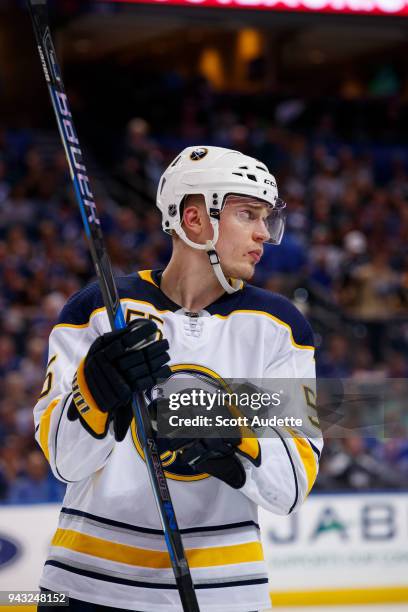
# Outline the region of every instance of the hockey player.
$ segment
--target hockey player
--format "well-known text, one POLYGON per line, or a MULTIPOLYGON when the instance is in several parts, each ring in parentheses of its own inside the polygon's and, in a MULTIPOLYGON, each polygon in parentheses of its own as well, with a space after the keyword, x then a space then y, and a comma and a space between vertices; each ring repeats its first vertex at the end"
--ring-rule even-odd
MULTIPOLYGON (((159 182, 157 201, 163 220, 163 230, 173 236, 173 255, 164 271, 143 271, 118 279, 118 287, 128 327, 112 333, 97 283, 90 285, 70 298, 50 336, 48 366, 43 391, 35 409, 36 437, 57 478, 67 483, 66 495, 40 583, 43 589, 69 592, 71 610, 94 612, 101 607, 149 612, 178 612, 182 610, 130 406, 133 391, 149 391, 161 378, 166 380, 179 373, 188 378, 205 377, 210 381, 228 379, 314 378, 313 336, 308 322, 287 299, 247 284, 267 242, 280 243, 284 226, 284 203, 279 199, 275 179, 261 162, 235 151, 214 147, 188 147, 171 163, 159 182)), ((268 581, 256 512, 258 505, 278 515, 297 511, 316 479, 322 442, 307 397, 303 403, 311 430, 307 437, 297 437, 293 431, 276 429, 274 437, 190 441, 188 453, 173 452, 162 439, 160 451, 199 602, 201 612, 248 612, 269 606, 268 581)))

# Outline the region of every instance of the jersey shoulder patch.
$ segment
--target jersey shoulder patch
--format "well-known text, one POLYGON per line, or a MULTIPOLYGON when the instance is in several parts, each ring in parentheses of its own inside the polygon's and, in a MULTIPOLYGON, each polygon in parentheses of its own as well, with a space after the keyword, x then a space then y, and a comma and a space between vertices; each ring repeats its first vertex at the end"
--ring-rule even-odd
MULTIPOLYGON (((70 297, 61 312, 57 323, 63 325, 83 325, 88 323, 93 312, 98 309, 104 307, 104 304, 98 281, 91 283, 70 297)), ((148 282, 137 273, 115 278, 120 299, 130 299, 143 301, 151 304, 158 309, 170 309, 170 304, 164 303, 165 299, 163 295, 156 285, 148 282)))
POLYGON ((86 324, 89 320, 91 313, 98 308, 103 307, 103 301, 98 282, 93 282, 88 285, 70 297, 60 313, 57 323, 63 325, 81 325, 86 324))
POLYGON ((288 326, 291 330, 294 342, 299 345, 314 347, 314 338, 312 329, 309 323, 304 316, 289 299, 279 294, 263 289, 255 287, 251 285, 247 285, 243 293, 243 301, 247 303, 250 310, 253 303, 252 309, 264 311, 288 326))
POLYGON ((294 342, 298 345, 303 346, 314 347, 314 340, 312 328, 304 316, 292 303, 289 299, 279 294, 247 284, 243 289, 214 304, 217 309, 211 308, 207 309, 213 314, 218 314, 222 316, 227 316, 235 311, 246 311, 269 315, 278 322, 290 328, 294 342))

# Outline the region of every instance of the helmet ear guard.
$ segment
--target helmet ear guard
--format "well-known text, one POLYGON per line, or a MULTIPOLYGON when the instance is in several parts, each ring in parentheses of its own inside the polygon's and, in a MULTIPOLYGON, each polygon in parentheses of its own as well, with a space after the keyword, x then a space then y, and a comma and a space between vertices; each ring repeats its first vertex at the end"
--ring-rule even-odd
POLYGON ((220 216, 229 195, 249 196, 268 205, 272 211, 268 216, 270 243, 279 244, 283 234, 285 222, 284 212, 285 204, 278 197, 276 181, 264 164, 255 159, 233 150, 217 147, 188 147, 179 154, 162 175, 157 192, 157 205, 162 214, 162 226, 164 231, 170 234, 174 231, 183 241, 191 247, 200 250, 206 250, 209 255, 209 260, 220 283, 226 291, 231 293, 240 288, 241 283, 231 285, 224 276, 215 248, 219 237, 219 222, 220 216), (196 243, 188 238, 182 226, 183 206, 186 196, 197 194, 203 195, 208 216, 213 229, 213 237, 205 244, 196 243))

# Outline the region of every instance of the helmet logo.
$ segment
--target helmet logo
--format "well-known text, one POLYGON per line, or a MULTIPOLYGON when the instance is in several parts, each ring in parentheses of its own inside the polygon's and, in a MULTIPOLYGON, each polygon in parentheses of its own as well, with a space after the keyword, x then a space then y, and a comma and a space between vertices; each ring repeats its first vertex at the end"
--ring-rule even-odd
POLYGON ((264 179, 264 183, 267 184, 271 185, 271 186, 275 187, 277 186, 275 181, 267 179, 264 179))
POLYGON ((190 155, 190 159, 193 161, 198 161, 202 159, 207 155, 208 151, 208 149, 204 147, 202 147, 194 150, 190 155))
POLYGON ((170 217, 172 217, 176 216, 177 212, 177 208, 176 204, 170 204, 168 208, 168 213, 170 217))

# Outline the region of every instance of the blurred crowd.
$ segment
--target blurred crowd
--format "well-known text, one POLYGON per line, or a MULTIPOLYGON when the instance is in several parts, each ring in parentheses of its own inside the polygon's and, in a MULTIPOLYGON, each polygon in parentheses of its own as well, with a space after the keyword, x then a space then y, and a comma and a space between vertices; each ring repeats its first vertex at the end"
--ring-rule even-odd
MULTIPOLYGON (((94 194, 116 274, 163 267, 170 256, 171 241, 161 230, 160 217, 154 207, 155 190, 160 174, 183 145, 212 143, 237 149, 262 159, 277 177, 280 194, 288 203, 287 233, 280 248, 268 247, 256 273, 255 284, 287 295, 310 319, 316 334, 318 375, 327 378, 358 378, 386 385, 389 379, 408 379, 408 151, 389 149, 385 165, 378 149, 366 146, 364 150, 338 139, 329 116, 324 116, 312 135, 274 122, 257 122, 224 109, 211 118, 211 131, 202 116, 187 106, 178 137, 166 138, 153 134, 146 120, 136 117, 129 122, 116 162, 107 167, 91 158, 94 194)), ((66 299, 95 277, 61 146, 39 134, 21 130, 14 131, 0 128, 0 436, 0 503, 31 503, 60 500, 65 487, 54 479, 34 439, 32 410, 43 384, 48 336, 66 299)), ((357 416, 351 434, 327 440, 318 486, 324 489, 406 488, 408 483, 408 413, 402 402, 390 400, 383 409, 392 418, 386 435, 363 433, 357 416)))

